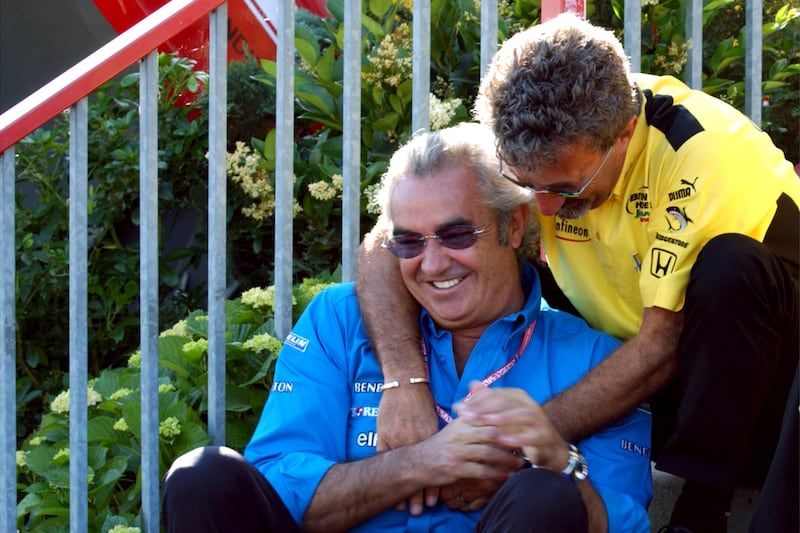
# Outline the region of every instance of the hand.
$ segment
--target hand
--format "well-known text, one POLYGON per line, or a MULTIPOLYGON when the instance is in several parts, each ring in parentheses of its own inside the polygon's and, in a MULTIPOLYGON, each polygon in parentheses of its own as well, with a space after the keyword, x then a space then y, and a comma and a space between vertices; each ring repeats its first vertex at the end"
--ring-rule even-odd
MULTIPOLYGON (((377 453, 421 441, 436 433, 439 429, 438 420, 435 413, 433 399, 429 387, 424 384, 405 385, 385 391, 381 398, 377 423, 377 453)), ((407 502, 410 514, 415 516, 421 514, 424 508, 422 504, 432 507, 439 501, 439 488, 431 487, 422 492, 412 495, 407 502)), ((404 510, 407 504, 403 503, 397 506, 398 510, 404 510)))
POLYGON ((499 430, 496 444, 520 451, 536 466, 560 472, 568 463, 568 452, 566 443, 560 435, 542 408, 522 389, 504 388, 489 389, 479 382, 475 382, 470 385, 470 398, 454 406, 459 418, 457 419, 476 426, 492 426, 499 430))
POLYGON ((471 512, 483 508, 504 482, 503 480, 487 479, 464 479, 441 488, 440 491, 440 499, 448 508, 464 512, 471 512))
POLYGON ((501 483, 523 466, 523 460, 509 449, 496 445, 499 434, 498 428, 490 426, 474 426, 464 422, 456 418, 436 434, 422 442, 415 445, 409 449, 411 468, 423 474, 422 484, 433 486, 447 486, 466 479, 481 479, 494 480, 501 483))

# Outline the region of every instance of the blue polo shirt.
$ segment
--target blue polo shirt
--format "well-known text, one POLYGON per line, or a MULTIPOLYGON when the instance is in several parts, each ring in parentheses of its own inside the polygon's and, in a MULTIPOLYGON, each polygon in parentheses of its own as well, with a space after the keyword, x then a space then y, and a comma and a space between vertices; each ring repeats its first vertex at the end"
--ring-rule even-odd
MULTIPOLYGON (((376 421, 384 378, 363 326, 352 282, 327 288, 311 302, 284 343, 276 368, 272 389, 258 425, 244 455, 269 480, 299 524, 322 477, 333 464, 368 458, 376 453, 376 421)), ((428 348, 431 391, 437 403, 453 417, 452 406, 467 395, 470 382, 483 379, 511 360, 520 346, 526 329, 535 321, 532 338, 512 368, 490 386, 521 388, 540 404, 579 380, 621 344, 615 338, 588 327, 584 321, 548 307, 542 299, 538 279, 533 268, 525 267, 522 283, 528 295, 524 308, 493 323, 481 336, 459 379, 455 367, 450 333, 437 327, 424 310, 420 318, 422 334, 428 348)), ((613 426, 577 444, 587 460, 591 482, 605 503, 611 532, 650 531, 646 508, 652 495, 649 454, 651 421, 648 413, 638 409, 613 426)), ((362 532, 472 532, 482 511, 463 513, 439 504, 416 516, 390 508, 352 530, 362 532)))

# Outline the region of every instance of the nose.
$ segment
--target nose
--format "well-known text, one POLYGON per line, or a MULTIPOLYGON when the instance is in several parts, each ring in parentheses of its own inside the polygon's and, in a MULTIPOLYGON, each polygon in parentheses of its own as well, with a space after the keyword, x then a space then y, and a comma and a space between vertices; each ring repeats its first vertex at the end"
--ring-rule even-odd
POLYGON ((450 259, 446 248, 435 239, 428 239, 425 244, 422 255, 422 260, 420 266, 421 270, 426 274, 433 275, 443 272, 449 267, 450 259))
POLYGON ((555 194, 543 193, 536 193, 534 197, 538 208, 541 214, 545 216, 552 216, 563 206, 566 200, 564 197, 555 194))

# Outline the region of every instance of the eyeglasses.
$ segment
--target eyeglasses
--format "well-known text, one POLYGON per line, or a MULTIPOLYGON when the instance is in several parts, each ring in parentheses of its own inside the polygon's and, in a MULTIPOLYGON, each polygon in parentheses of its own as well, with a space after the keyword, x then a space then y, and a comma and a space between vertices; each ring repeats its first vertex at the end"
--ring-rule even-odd
POLYGON ((510 181, 516 185, 527 189, 536 194, 554 194, 562 197, 571 198, 577 197, 581 195, 597 176, 600 172, 609 156, 614 144, 606 152, 599 166, 589 179, 585 182, 578 189, 572 190, 552 190, 548 187, 538 188, 534 185, 521 182, 517 179, 513 178, 504 172, 502 159, 499 159, 499 171, 502 177, 510 181))
POLYGON ((406 233, 393 236, 382 243, 382 247, 386 248, 399 258, 408 259, 416 257, 423 252, 427 239, 434 239, 441 245, 447 248, 459 250, 468 248, 475 244, 479 234, 486 232, 488 228, 476 228, 470 225, 460 224, 443 228, 430 235, 425 235, 418 233, 406 233))

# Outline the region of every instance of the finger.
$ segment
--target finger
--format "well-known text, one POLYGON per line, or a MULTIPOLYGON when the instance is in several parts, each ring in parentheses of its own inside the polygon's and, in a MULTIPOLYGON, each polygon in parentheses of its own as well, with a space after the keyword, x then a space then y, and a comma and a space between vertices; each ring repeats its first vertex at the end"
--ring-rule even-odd
POLYGON ((440 495, 440 491, 438 487, 430 487, 425 489, 424 494, 425 505, 428 507, 434 507, 438 503, 440 495))
POLYGON ((421 491, 409 497, 408 504, 409 513, 413 516, 419 516, 424 510, 424 491, 421 491))

